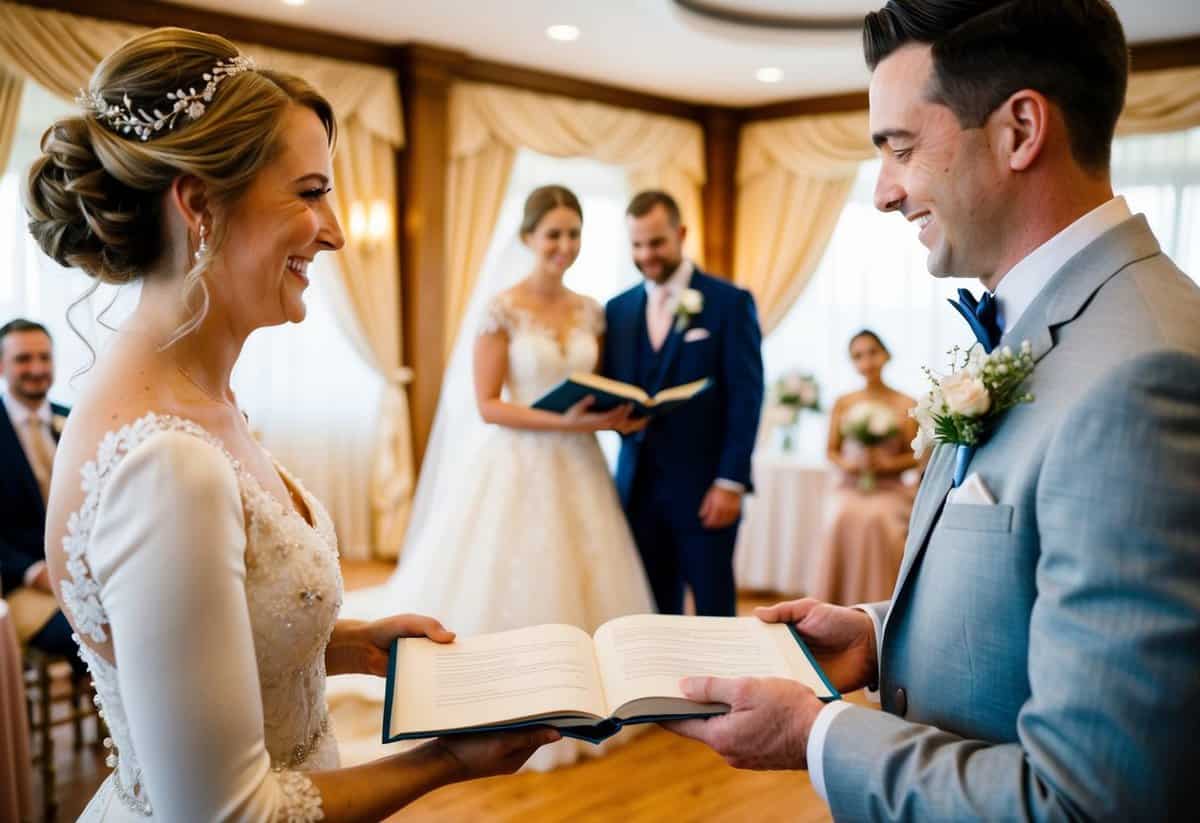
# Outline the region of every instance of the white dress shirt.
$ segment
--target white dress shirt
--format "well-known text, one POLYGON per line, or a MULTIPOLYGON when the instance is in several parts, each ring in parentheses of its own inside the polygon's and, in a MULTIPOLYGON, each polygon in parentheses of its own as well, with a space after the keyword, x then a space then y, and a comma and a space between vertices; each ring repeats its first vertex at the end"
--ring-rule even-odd
MULTIPOLYGON (((1084 215, 1030 253, 1005 274, 997 285, 995 293, 1006 330, 1013 327, 1053 276, 1073 257, 1101 236, 1132 216, 1124 197, 1117 196, 1084 215)), ((842 700, 828 704, 820 710, 813 724, 807 745, 806 752, 812 785, 819 796, 828 803, 822 763, 824 744, 830 727, 838 714, 851 706, 842 700)), ((877 646, 881 654, 882 642, 882 627, 871 610, 864 609, 875 624, 877 646)))
MULTIPOLYGON (((8 396, 8 392, 0 389, 0 401, 3 405, 28 461, 32 464, 33 459, 29 454, 31 447, 26 441, 28 430, 28 420, 34 416, 42 422, 41 435, 45 440, 46 453, 53 455, 56 447, 51 428, 53 420, 52 410, 48 400, 44 400, 36 410, 31 410, 24 404, 8 396)), ((26 571, 24 578, 25 585, 29 587, 45 565, 43 560, 31 565, 26 571)))
MULTIPOLYGON (((650 323, 650 313, 654 304, 654 297, 658 290, 664 288, 668 290, 669 294, 666 305, 667 311, 673 315, 677 308, 683 292, 689 287, 695 268, 694 264, 690 259, 684 258, 676 269, 663 283, 657 283, 647 278, 643 281, 647 295, 647 323, 650 323)), ((738 494, 744 494, 745 486, 739 482, 723 478, 718 478, 713 482, 716 486, 738 494)))

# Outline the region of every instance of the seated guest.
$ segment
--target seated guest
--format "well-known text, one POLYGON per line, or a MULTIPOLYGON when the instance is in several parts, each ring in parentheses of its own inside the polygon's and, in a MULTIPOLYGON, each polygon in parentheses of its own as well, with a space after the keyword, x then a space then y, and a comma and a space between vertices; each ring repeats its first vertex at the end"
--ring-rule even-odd
POLYGON ((77 672, 83 671, 67 620, 60 611, 51 589, 44 548, 45 508, 56 446, 68 409, 49 402, 47 396, 53 382, 53 348, 50 334, 41 324, 17 318, 0 327, 0 376, 4 377, 0 393, 0 581, 11 610, 20 642, 68 658, 77 672))
POLYGON ((909 445, 916 434, 916 425, 907 412, 917 404, 912 398, 885 385, 881 373, 891 354, 876 333, 864 329, 850 340, 849 351, 854 367, 867 383, 863 389, 838 397, 831 414, 827 454, 839 478, 821 548, 810 581, 811 596, 841 605, 877 601, 890 597, 900 566, 915 489, 901 481, 901 473, 918 466, 909 445))

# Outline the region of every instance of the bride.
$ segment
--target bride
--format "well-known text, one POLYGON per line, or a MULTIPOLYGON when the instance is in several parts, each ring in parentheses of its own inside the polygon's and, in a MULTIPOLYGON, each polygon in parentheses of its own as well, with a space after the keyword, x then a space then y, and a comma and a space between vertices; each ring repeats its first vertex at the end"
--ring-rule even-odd
MULTIPOLYGON (((562 278, 579 255, 582 220, 581 204, 569 189, 552 185, 535 189, 526 200, 519 237, 533 257, 528 274, 513 287, 489 297, 476 323, 470 313, 448 372, 399 567, 388 585, 349 596, 345 612, 362 618, 385 614, 397 606, 436 616, 465 636, 545 623, 568 623, 592 632, 610 618, 654 611, 648 585, 595 432, 608 429, 631 432, 643 427, 624 406, 605 413, 589 412, 589 397, 563 415, 532 409, 531 404, 573 372, 596 370, 604 340, 604 311, 598 302, 567 289, 562 278), (470 347, 473 399, 456 379, 470 347)), ((339 729, 361 725, 363 738, 377 738, 382 691, 377 684, 340 684, 330 698, 339 729)), ((601 747, 565 739, 540 750, 528 764, 539 771, 574 762, 582 754, 597 754, 601 747)))
POLYGON ((299 78, 256 68, 225 39, 179 29, 158 29, 130 40, 96 67, 82 113, 52 125, 27 181, 30 229, 44 251, 62 265, 77 266, 99 282, 141 284, 138 308, 98 362, 59 442, 48 509, 47 558, 57 595, 75 631, 109 729, 109 775, 80 818, 88 821, 379 820, 436 787, 463 779, 514 771, 541 744, 558 738, 551 730, 439 740, 356 768, 341 769, 325 706, 326 674, 381 674, 392 638, 415 634, 450 643, 454 636, 428 617, 390 616, 372 623, 337 620, 343 592, 334 529, 323 506, 257 444, 228 384, 245 339, 256 328, 304 319, 308 265, 317 253, 340 249, 344 240, 329 203, 334 117, 328 102, 299 78))

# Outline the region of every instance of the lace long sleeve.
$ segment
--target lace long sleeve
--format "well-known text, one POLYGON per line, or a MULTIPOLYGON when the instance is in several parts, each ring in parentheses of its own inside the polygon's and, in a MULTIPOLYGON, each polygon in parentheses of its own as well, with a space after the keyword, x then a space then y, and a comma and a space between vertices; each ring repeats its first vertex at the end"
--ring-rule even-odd
POLYGON ((98 509, 88 556, 111 631, 119 685, 129 739, 140 766, 142 786, 157 819, 176 821, 276 820, 305 821, 322 819, 321 798, 308 778, 299 772, 273 772, 264 739, 263 707, 245 585, 246 528, 236 473, 228 458, 211 444, 186 433, 167 431, 153 435, 127 454, 110 476, 98 509))

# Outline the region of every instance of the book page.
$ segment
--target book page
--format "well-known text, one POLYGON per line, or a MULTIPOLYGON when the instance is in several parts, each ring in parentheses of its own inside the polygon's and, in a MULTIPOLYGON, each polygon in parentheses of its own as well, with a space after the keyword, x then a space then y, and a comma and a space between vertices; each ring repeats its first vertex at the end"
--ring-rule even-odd
POLYGON ((652 404, 659 404, 676 400, 684 400, 689 399, 697 394, 707 386, 709 382, 709 378, 704 378, 699 380, 660 391, 652 400, 652 404))
POLYGON ((389 735, 481 726, 551 713, 586 713, 600 718, 607 715, 591 638, 578 627, 552 624, 460 639, 450 644, 439 644, 424 638, 405 638, 398 642, 389 735))
POLYGON ((734 618, 696 617, 669 615, 640 615, 610 620, 597 631, 595 644, 605 690, 612 713, 626 703, 645 698, 684 698, 678 686, 680 679, 687 676, 750 677, 781 677, 799 680, 814 689, 819 697, 831 696, 830 691, 784 624, 766 624, 754 617, 734 618))
POLYGON ((578 384, 644 404, 651 402, 646 392, 637 386, 608 378, 594 373, 586 372, 573 372, 568 379, 578 384))

